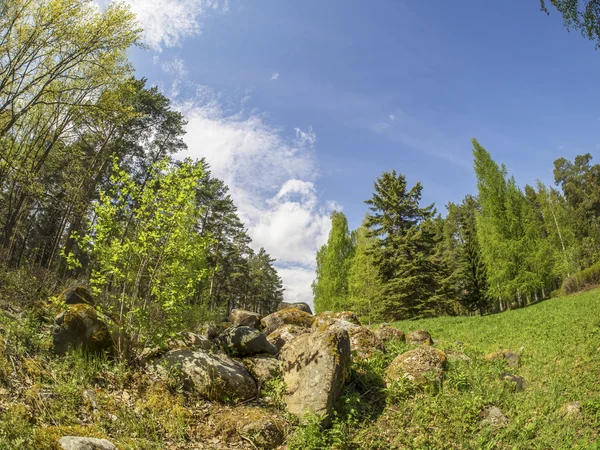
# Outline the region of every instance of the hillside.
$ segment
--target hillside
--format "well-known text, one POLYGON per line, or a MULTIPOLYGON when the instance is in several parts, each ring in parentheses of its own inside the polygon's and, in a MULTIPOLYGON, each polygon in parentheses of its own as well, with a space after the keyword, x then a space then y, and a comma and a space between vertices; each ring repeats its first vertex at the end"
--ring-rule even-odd
POLYGON ((420 394, 404 403, 400 402, 380 417, 375 424, 364 432, 366 443, 379 434, 390 436, 390 443, 411 448, 529 448, 550 449, 597 448, 600 417, 600 341, 600 289, 550 300, 527 308, 483 317, 447 317, 424 320, 398 322, 393 324, 407 332, 418 329, 428 329, 441 349, 461 348, 474 360, 451 363, 442 391, 436 395, 420 394), (497 380, 499 374, 508 370, 502 362, 491 366, 476 358, 499 349, 513 349, 521 355, 521 366, 511 371, 525 379, 526 387, 522 392, 511 392, 510 384, 504 385, 497 380), (508 426, 493 433, 488 429, 478 430, 478 412, 487 405, 498 406, 509 420, 508 426), (565 405, 571 402, 581 402, 580 414, 568 415, 565 411, 565 405))
MULTIPOLYGON (((222 394, 223 385, 211 381, 203 395, 198 385, 190 391, 178 370, 160 378, 151 371, 152 363, 122 363, 76 350, 60 358, 53 354, 52 327, 49 311, 16 312, 5 305, 0 312, 1 357, 0 362, 0 449, 61 449, 57 440, 66 435, 108 438, 120 449, 254 449, 258 448, 301 449, 530 449, 598 448, 600 415, 599 362, 600 289, 584 293, 554 299, 526 308, 483 317, 448 317, 392 324, 405 331, 409 342, 413 331, 427 329, 434 339, 433 346, 410 344, 399 339, 386 341, 384 351, 378 351, 385 327, 375 326, 375 334, 363 327, 351 326, 344 320, 355 320, 351 314, 310 315, 298 310, 295 314, 314 325, 298 338, 289 337, 278 357, 268 361, 281 363, 278 376, 269 374, 263 383, 247 362, 261 359, 235 358, 246 365, 258 384, 259 394, 240 403, 222 394), (294 345, 294 339, 310 343, 340 324, 349 329, 353 356, 351 370, 326 428, 314 415, 301 422, 289 412, 286 402, 286 357, 295 365, 305 350, 305 345, 294 345), (389 368, 405 355, 426 355, 443 350, 444 372, 435 369, 414 380, 390 377, 389 368), (487 354, 510 348, 519 362, 488 358, 487 354), (497 419, 485 419, 483 412, 494 406, 497 419)), ((176 342, 170 348, 186 348, 207 343, 206 338, 196 337, 196 344, 176 342)), ((212 351, 196 354, 219 355, 221 351, 211 344, 212 351)))

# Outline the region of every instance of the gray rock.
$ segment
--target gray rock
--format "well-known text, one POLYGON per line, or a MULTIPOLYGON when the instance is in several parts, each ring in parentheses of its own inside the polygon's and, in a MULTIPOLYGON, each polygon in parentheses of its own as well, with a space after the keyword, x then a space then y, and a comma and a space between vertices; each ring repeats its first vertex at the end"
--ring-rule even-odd
POLYGON ((405 333, 397 328, 391 326, 387 324, 382 324, 379 329, 375 330, 375 335, 383 342, 392 341, 396 341, 405 342, 406 340, 405 333))
POLYGON ((201 396, 210 400, 225 401, 233 402, 247 400, 256 397, 257 389, 255 381, 242 364, 222 354, 211 354, 205 351, 174 350, 165 354, 160 361, 161 365, 155 365, 156 370, 161 374, 165 374, 165 366, 175 367, 181 370, 186 378, 187 385, 194 390, 201 396))
POLYGON ((293 308, 298 309, 312 315, 312 311, 310 307, 307 303, 303 302, 290 303, 286 302, 280 302, 278 306, 278 311, 289 308, 293 308))
POLYGON ((212 341, 206 336, 198 334, 193 333, 188 331, 180 332, 179 335, 169 343, 169 349, 183 349, 185 348, 193 350, 212 350, 214 346, 212 341))
POLYGON ((271 355, 257 355, 252 357, 241 358, 240 361, 255 380, 258 383, 263 383, 273 379, 281 375, 281 364, 278 359, 271 355))
POLYGON ((267 336, 267 340, 278 347, 279 349, 283 348, 286 344, 296 337, 309 332, 309 328, 288 324, 279 328, 267 336))
POLYGON ((116 446, 109 441, 105 439, 90 438, 86 437, 65 436, 61 438, 58 442, 63 450, 117 450, 116 446))
POLYGON ((267 336, 284 325, 289 324, 306 328, 310 328, 315 318, 310 314, 296 308, 287 308, 268 315, 261 320, 261 323, 264 328, 264 332, 267 336))
POLYGON ((576 402, 571 402, 564 405, 561 410, 565 416, 570 417, 572 418, 577 417, 581 414, 582 406, 580 402, 578 401, 574 401, 576 402))
POLYGON ((283 348, 280 355, 280 359, 282 363, 283 379, 286 385, 285 403, 289 412, 299 417, 310 411, 320 416, 330 415, 350 374, 351 362, 350 341, 347 331, 332 331, 316 332, 299 336, 283 348))
POLYGON ((502 373, 499 377, 500 381, 505 381, 509 383, 514 384, 516 392, 517 391, 523 391, 523 390, 525 386, 525 380, 521 377, 513 374, 507 373, 502 373))
POLYGON ((259 328, 262 317, 260 314, 253 312, 245 310, 239 309, 233 309, 229 316, 229 320, 235 325, 247 326, 258 329, 259 328))
POLYGON ((261 353, 277 354, 279 350, 275 345, 268 341, 266 336, 254 328, 246 326, 232 326, 226 330, 219 336, 217 340, 220 346, 228 353, 235 356, 248 356, 261 353))
POLYGON ((430 382, 431 380, 440 381, 444 374, 446 366, 446 354, 440 350, 427 345, 424 345, 412 350, 405 352, 394 359, 386 371, 386 378, 389 386, 390 382, 402 379, 408 379, 412 381, 417 385, 424 385, 430 382))
POLYGON ((406 336, 406 342, 410 344, 414 344, 419 345, 423 344, 432 345, 433 341, 431 336, 429 332, 425 330, 418 330, 411 333, 406 336))
POLYGON ((500 360, 504 359, 511 368, 518 368, 520 365, 520 356, 515 352, 511 350, 504 349, 485 355, 484 358, 489 361, 493 361, 500 360))
POLYGON ((494 406, 487 406, 480 414, 481 420, 479 425, 486 426, 491 426, 495 428, 503 427, 507 426, 509 422, 508 418, 504 415, 500 409, 494 406))

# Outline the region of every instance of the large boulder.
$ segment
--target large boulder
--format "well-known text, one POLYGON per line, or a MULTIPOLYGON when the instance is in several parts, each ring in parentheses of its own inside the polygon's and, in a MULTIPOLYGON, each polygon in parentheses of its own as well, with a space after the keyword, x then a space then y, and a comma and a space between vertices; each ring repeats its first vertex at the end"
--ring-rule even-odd
POLYGON ((279 349, 283 348, 286 344, 296 337, 309 332, 310 331, 308 328, 295 325, 288 324, 281 327, 276 330, 267 336, 267 340, 278 347, 279 349))
POLYGON ((289 412, 300 417, 309 411, 320 416, 329 415, 342 392, 343 387, 350 374, 351 363, 350 340, 347 331, 327 331, 306 334, 299 336, 283 348, 279 357, 282 363, 283 379, 286 385, 285 403, 289 412))
POLYGON ((504 349, 485 355, 484 358, 489 361, 505 360, 510 367, 514 368, 518 368, 520 365, 520 356, 515 352, 508 349, 504 349))
POLYGON ((247 356, 262 353, 277 354, 279 350, 275 345, 268 341, 266 336, 254 328, 246 326, 232 326, 224 331, 217 339, 220 346, 229 354, 237 356, 247 356))
POLYGON ((358 319, 354 313, 349 311, 345 311, 343 312, 324 312, 320 313, 316 316, 312 326, 313 331, 322 331, 339 329, 343 329, 349 331, 350 329, 362 327, 358 319))
POLYGON ((286 302, 280 302, 278 306, 278 311, 285 309, 292 308, 298 309, 312 315, 312 311, 310 307, 307 303, 303 302, 290 303, 286 302))
POLYGON ((276 357, 266 354, 268 355, 259 355, 242 358, 239 360, 244 366, 249 373, 250 373, 257 383, 262 384, 275 378, 281 375, 281 362, 276 357))
POLYGON ((175 338, 170 341, 168 345, 169 349, 179 349, 202 350, 212 350, 214 346, 213 342, 206 336, 193 333, 188 331, 185 331, 178 334, 175 338))
POLYGON ((263 331, 268 335, 284 325, 289 324, 307 328, 310 328, 315 318, 311 314, 295 308, 287 308, 273 313, 263 318, 261 322, 265 330, 263 331))
POLYGON ((428 345, 433 345, 433 341, 431 336, 429 332, 425 330, 418 330, 411 333, 406 336, 406 342, 410 344, 419 345, 425 344, 428 345))
POLYGON ((107 324, 101 320, 97 312, 93 306, 83 303, 79 303, 71 306, 68 310, 61 313, 55 318, 53 332, 53 340, 55 353, 59 355, 64 355, 72 349, 77 347, 81 347, 92 352, 112 351, 113 347, 113 341, 107 324))
POLYGON ((211 354, 205 351, 174 350, 165 354, 161 359, 159 365, 155 366, 159 374, 165 374, 165 367, 174 367, 182 371, 186 379, 187 386, 195 391, 204 398, 211 400, 235 402, 248 400, 257 396, 257 389, 255 381, 242 364, 222 354, 211 354))
POLYGON ((66 436, 57 441, 61 449, 66 450, 117 450, 116 446, 106 439, 102 439, 85 437, 66 436))
POLYGON ((219 323, 213 322, 209 322, 201 325, 198 329, 198 333, 206 337, 210 340, 216 340, 222 332, 223 332, 233 324, 227 322, 219 323))
POLYGON ((321 321, 325 322, 329 319, 339 319, 360 326, 361 324, 358 318, 354 312, 348 311, 336 312, 329 311, 320 313, 315 316, 315 322, 321 321))
POLYGON ((440 350, 426 345, 404 353, 394 359, 386 371, 387 384, 403 378, 411 380, 417 385, 424 385, 431 381, 440 381, 444 373, 446 365, 446 355, 440 350))
POLYGON ((86 304, 94 306, 95 303, 93 298, 87 287, 83 286, 74 286, 63 291, 58 297, 59 301, 69 305, 82 304, 86 304))
POLYGON ((229 316, 229 321, 235 325, 247 326, 255 328, 259 328, 262 317, 260 314, 253 312, 245 310, 239 309, 233 309, 229 316))
POLYGON ((406 340, 405 333, 399 329, 395 327, 391 326, 387 324, 383 324, 375 331, 375 335, 384 343, 390 341, 396 341, 405 342, 406 340))

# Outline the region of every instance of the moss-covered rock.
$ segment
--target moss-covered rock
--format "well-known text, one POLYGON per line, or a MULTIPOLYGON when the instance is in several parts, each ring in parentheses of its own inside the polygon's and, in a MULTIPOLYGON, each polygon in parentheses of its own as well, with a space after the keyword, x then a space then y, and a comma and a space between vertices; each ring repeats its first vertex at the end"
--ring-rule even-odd
POLYGON ((280 349, 284 347, 286 344, 296 337, 306 333, 310 332, 310 329, 293 325, 288 324, 281 327, 276 330, 267 336, 268 341, 275 345, 280 349))
POLYGON ((394 340, 396 341, 405 342, 406 340, 405 333, 399 329, 395 327, 391 326, 387 324, 383 324, 375 331, 375 335, 384 343, 394 340))
POLYGON ((222 354, 212 354, 206 351, 174 350, 165 354, 154 368, 159 374, 166 374, 166 370, 170 368, 181 371, 185 378, 187 387, 207 399, 235 403, 239 401, 248 400, 256 396, 257 388, 254 380, 242 364, 222 354))
POLYGON ((256 382, 262 384, 280 376, 281 374, 281 363, 276 357, 267 354, 265 355, 258 355, 238 359, 252 376, 256 382))
POLYGON ((276 448, 283 443, 284 438, 285 424, 284 420, 278 415, 267 410, 255 407, 239 406, 232 408, 215 408, 210 411, 210 416, 208 420, 206 434, 212 436, 221 438, 224 442, 233 445, 243 441, 247 444, 247 440, 251 441, 254 448, 265 449, 272 449, 276 448))
POLYGON ((261 320, 261 324, 263 325, 265 334, 270 334, 284 325, 288 324, 306 328, 310 328, 314 321, 314 317, 308 313, 295 308, 287 308, 268 315, 261 320))
POLYGON ((213 342, 205 336, 190 332, 186 331, 180 333, 168 343, 168 349, 179 349, 202 350, 212 350, 215 346, 213 342))
POLYGON ((278 306, 278 311, 289 308, 295 308, 308 313, 312 315, 312 311, 310 307, 307 303, 303 302, 287 303, 289 302, 280 302, 278 306))
POLYGON ((229 317, 230 322, 234 325, 247 326, 258 329, 260 325, 262 317, 260 314, 253 312, 245 310, 239 309, 233 309, 230 314, 229 317))
POLYGON ((403 378, 408 379, 419 385, 423 385, 433 381, 440 381, 443 376, 447 362, 445 353, 438 349, 426 345, 404 353, 395 358, 386 371, 386 375, 388 386, 395 381, 403 378))
POLYGON ((95 304, 94 300, 92 296, 87 287, 83 286, 74 286, 63 291, 58 297, 59 301, 69 305, 82 304, 86 304, 94 306, 95 304))
POLYGON ((410 344, 417 345, 423 345, 421 344, 429 345, 433 345, 433 340, 429 332, 425 330, 418 330, 411 333, 406 336, 406 342, 410 344))
POLYGON ((223 332, 217 339, 217 341, 223 350, 229 354, 235 356, 248 356, 262 353, 277 354, 279 350, 275 345, 268 341, 266 336, 255 329, 247 326, 232 326, 223 332))
POLYGON ((351 349, 353 356, 363 359, 369 359, 377 352, 381 352, 385 351, 383 343, 372 331, 367 328, 362 326, 354 327, 347 330, 350 340, 351 349))
POLYGON ((340 312, 326 311, 328 312, 323 312, 316 315, 315 318, 316 321, 325 321, 328 319, 338 319, 346 321, 358 326, 362 325, 359 320, 355 313, 351 311, 344 311, 340 312))
POLYGON ((351 363, 350 340, 347 332, 342 330, 310 333, 299 336, 283 348, 279 357, 282 363, 283 378, 286 388, 285 403, 289 412, 302 418, 306 412, 311 412, 320 416, 330 415, 337 400, 342 393, 343 387, 350 374, 351 363))
POLYGON ((65 436, 58 440, 59 448, 63 450, 117 450, 117 447, 109 441, 105 439, 73 436, 65 436))
POLYGON ((97 311, 90 305, 81 303, 73 305, 66 311, 58 315, 55 319, 53 333, 54 350, 59 355, 63 355, 74 348, 80 346, 89 351, 95 352, 110 351, 113 349, 113 341, 107 324, 99 318, 97 311))
POLYGON ((520 365, 520 356, 515 352, 511 350, 507 349, 502 349, 504 350, 499 350, 495 352, 489 353, 483 357, 488 361, 505 360, 510 367, 514 368, 518 368, 520 365))

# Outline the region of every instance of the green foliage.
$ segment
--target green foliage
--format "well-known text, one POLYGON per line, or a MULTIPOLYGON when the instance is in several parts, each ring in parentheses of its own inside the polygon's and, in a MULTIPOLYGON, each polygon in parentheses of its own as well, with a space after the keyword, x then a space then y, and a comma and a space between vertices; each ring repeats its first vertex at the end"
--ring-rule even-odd
MULTIPOLYGON (((564 21, 564 26, 569 30, 573 28, 580 31, 585 38, 596 42, 596 48, 600 48, 600 2, 596 0, 549 0, 549 3, 553 5, 563 17, 564 21)), ((546 4, 546 0, 540 0, 541 10, 549 14, 546 4)))
POLYGON ((349 232, 347 219, 343 213, 335 211, 331 215, 332 227, 330 231, 327 243, 318 250, 316 258, 317 265, 316 272, 316 279, 313 284, 314 302, 316 312, 331 311, 342 311, 348 309, 348 274, 354 251, 354 244, 349 232))
POLYGON ((362 224, 355 233, 355 253, 350 263, 348 274, 348 283, 349 309, 355 312, 361 319, 365 323, 370 324, 375 321, 384 319, 383 315, 381 298, 382 292, 382 283, 372 250, 377 244, 376 239, 368 236, 368 229, 362 224))
POLYGON ((375 183, 375 191, 372 198, 366 201, 371 212, 367 216, 365 224, 369 229, 369 236, 377 239, 377 244, 372 251, 382 282, 382 307, 386 317, 396 318, 434 315, 437 301, 438 277, 434 253, 435 234, 431 221, 435 211, 433 205, 423 208, 419 207, 422 187, 419 182, 409 190, 404 176, 393 171, 383 173, 375 183))
POLYGON ((564 280, 561 287, 561 293, 564 295, 596 287, 600 285, 600 262, 594 265, 572 275, 564 280))
POLYGON ((209 239, 196 232, 195 227, 203 211, 196 207, 195 197, 203 171, 199 164, 186 161, 176 166, 163 160, 152 167, 152 176, 141 186, 114 162, 111 190, 107 192, 101 192, 99 201, 95 208, 95 220, 83 244, 89 247, 89 253, 96 264, 92 271, 91 282, 94 294, 99 297, 104 308, 117 317, 123 331, 132 337, 134 341, 142 340, 159 345, 182 328, 183 319, 189 309, 195 285, 206 275, 204 263, 209 239))

